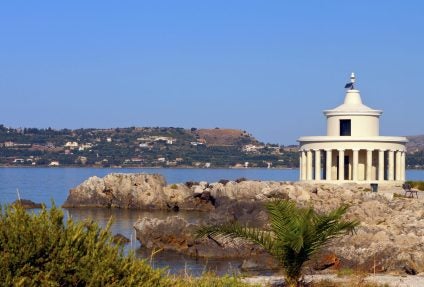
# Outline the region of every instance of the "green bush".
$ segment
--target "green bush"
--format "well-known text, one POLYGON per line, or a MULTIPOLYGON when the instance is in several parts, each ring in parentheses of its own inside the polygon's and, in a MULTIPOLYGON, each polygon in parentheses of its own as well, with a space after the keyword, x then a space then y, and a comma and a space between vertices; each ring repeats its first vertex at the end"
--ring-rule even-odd
POLYGON ((214 276, 206 275, 199 278, 189 277, 178 277, 166 275, 164 270, 156 270, 150 267, 145 261, 135 258, 134 254, 124 255, 122 247, 112 243, 112 237, 109 231, 110 223, 104 230, 92 221, 74 222, 71 218, 64 223, 63 210, 54 206, 49 210, 43 208, 38 214, 28 212, 19 206, 8 206, 0 210, 0 281, 2 286, 156 286, 182 286, 247 286, 234 277, 227 277, 221 278, 214 276))
POLYGON ((112 244, 112 238, 107 228, 102 229, 92 221, 74 222, 70 219, 64 224, 63 211, 53 206, 50 210, 43 208, 39 214, 30 213, 18 206, 1 209, 0 220, 0 251, 2 255, 0 265, 0 281, 7 286, 141 286, 169 286, 171 279, 163 277, 163 271, 153 269, 145 262, 135 259, 133 255, 124 256, 121 248, 112 244))

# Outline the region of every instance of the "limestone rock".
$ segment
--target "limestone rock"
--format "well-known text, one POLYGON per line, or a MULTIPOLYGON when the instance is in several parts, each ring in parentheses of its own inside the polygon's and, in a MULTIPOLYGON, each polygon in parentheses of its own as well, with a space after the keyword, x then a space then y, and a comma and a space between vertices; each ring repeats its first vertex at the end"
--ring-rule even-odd
POLYGON ((247 257, 266 254, 262 249, 255 245, 240 239, 227 239, 207 237, 205 238, 195 238, 194 231, 200 226, 189 223, 181 217, 175 216, 171 216, 164 220, 155 218, 144 218, 136 222, 134 226, 136 233, 136 237, 143 246, 149 249, 156 248, 162 248, 165 250, 172 250, 196 257, 219 258, 234 258, 247 257))
POLYGON ((166 208, 166 198, 163 191, 165 184, 164 178, 160 175, 155 174, 151 175, 145 174, 125 174, 115 173, 107 175, 103 178, 91 177, 75 188, 70 190, 68 197, 63 206, 66 207, 106 207, 152 209, 162 209, 166 208))

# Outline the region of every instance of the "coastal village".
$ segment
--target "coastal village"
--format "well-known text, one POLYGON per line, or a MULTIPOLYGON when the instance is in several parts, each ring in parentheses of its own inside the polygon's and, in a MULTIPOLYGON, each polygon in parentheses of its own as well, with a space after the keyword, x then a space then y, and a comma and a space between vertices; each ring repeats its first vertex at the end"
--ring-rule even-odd
POLYGON ((48 166, 52 167, 65 166, 127 167, 195 167, 199 168, 222 167, 245 168, 249 167, 284 168, 293 168, 297 166, 297 146, 282 146, 275 144, 267 144, 260 142, 245 131, 219 128, 210 129, 156 128, 135 128, 61 130, 25 128, 7 128, 0 125, 0 164, 4 166, 48 166))
MULTIPOLYGON (((13 128, 0 125, 0 165, 5 166, 52 167, 75 166, 116 167, 185 167, 208 168, 299 168, 299 146, 294 144, 286 146, 260 142, 252 135, 242 130, 217 128, 211 129, 201 129, 193 128, 189 129, 168 127, 144 128, 85 129, 71 130, 67 129, 57 130, 49 128, 45 129, 29 128, 13 128)), ((407 145, 406 168, 424 168, 424 136, 410 136, 407 145)))

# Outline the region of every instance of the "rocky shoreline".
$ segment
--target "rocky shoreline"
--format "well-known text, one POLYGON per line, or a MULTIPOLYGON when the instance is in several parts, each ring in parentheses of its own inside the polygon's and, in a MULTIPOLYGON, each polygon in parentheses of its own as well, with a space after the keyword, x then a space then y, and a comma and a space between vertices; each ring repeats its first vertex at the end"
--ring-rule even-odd
POLYGON ((373 193, 365 186, 354 184, 337 185, 325 184, 309 184, 297 182, 255 181, 242 179, 235 181, 222 180, 216 183, 194 182, 167 185, 162 175, 134 174, 116 174, 108 174, 105 178, 91 177, 71 191, 63 207, 95 207, 170 210, 170 216, 164 220, 143 218, 134 223, 137 238, 145 248, 160 248, 177 251, 191 256, 211 258, 245 258, 244 268, 249 269, 272 269, 277 267, 276 262, 259 247, 240 240, 221 240, 217 238, 196 239, 192 232, 202 224, 218 223, 236 220, 245 224, 266 228, 268 218, 263 206, 264 202, 275 199, 290 199, 295 201, 301 206, 313 205, 315 209, 322 212, 331 210, 343 204, 347 204, 351 206, 346 216, 350 219, 358 219, 361 223, 355 234, 341 238, 328 246, 310 262, 310 267, 319 270, 323 266, 330 267, 349 268, 371 272, 393 272, 414 274, 424 272, 424 199, 420 196, 417 200, 392 195, 397 192, 403 194, 401 187, 382 187, 378 193, 373 193), (196 223, 189 223, 178 215, 178 210, 191 210, 207 212, 207 218, 196 223))

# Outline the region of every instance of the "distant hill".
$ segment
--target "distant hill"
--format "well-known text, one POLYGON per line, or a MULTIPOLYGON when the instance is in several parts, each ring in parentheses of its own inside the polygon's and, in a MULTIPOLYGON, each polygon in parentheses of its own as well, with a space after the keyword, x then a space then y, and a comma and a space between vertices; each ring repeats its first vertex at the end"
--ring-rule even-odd
POLYGON ((137 127, 102 129, 63 129, 11 128, 0 125, 0 166, 77 166, 130 167, 269 167, 296 167, 298 163, 297 153, 280 146, 262 143, 245 131, 234 129, 201 129, 193 128, 189 129, 170 127, 137 127))
POLYGON ((406 136, 409 141, 406 145, 407 149, 407 155, 406 160, 407 164, 407 168, 413 168, 420 169, 424 168, 424 135, 418 135, 414 136, 406 136))
POLYGON ((226 129, 217 128, 213 129, 201 129, 194 131, 199 140, 204 140, 208 145, 213 146, 230 146, 248 144, 258 144, 259 142, 253 137, 245 131, 243 131, 236 129, 226 129))
POLYGON ((419 152, 424 150, 424 135, 417 135, 413 136, 407 136, 407 139, 410 141, 406 144, 408 153, 412 153, 419 152))

